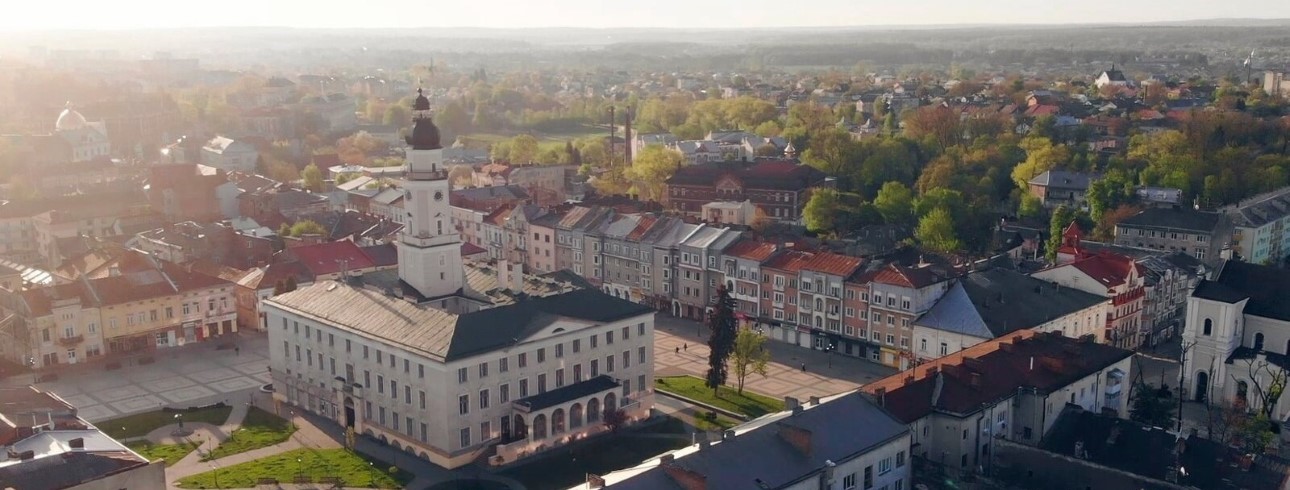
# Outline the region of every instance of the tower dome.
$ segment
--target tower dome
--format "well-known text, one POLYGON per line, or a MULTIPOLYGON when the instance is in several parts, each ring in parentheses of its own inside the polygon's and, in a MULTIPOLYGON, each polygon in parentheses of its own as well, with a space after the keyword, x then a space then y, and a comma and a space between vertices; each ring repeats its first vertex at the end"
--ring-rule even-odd
POLYGON ((73 109, 72 105, 69 101, 63 110, 59 115, 55 124, 55 129, 58 131, 76 130, 85 127, 87 123, 83 115, 73 109))
POLYGON ((404 140, 415 150, 428 150, 441 149, 439 129, 433 124, 429 100, 423 94, 421 89, 418 89, 418 96, 414 103, 413 110, 413 130, 404 140))

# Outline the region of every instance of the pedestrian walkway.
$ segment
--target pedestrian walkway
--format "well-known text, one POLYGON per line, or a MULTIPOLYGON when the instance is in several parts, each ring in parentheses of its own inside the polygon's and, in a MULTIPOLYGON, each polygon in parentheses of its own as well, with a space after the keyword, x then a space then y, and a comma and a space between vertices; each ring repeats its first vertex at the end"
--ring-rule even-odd
MULTIPOLYGON (((894 374, 894 369, 861 359, 794 346, 768 339, 766 345, 773 359, 767 364, 767 375, 749 374, 744 389, 778 398, 790 396, 807 401, 812 395, 821 397, 854 390, 866 383, 894 374)), ((656 318, 655 339, 655 377, 682 375, 706 376, 709 352, 700 323, 661 315, 656 318)))

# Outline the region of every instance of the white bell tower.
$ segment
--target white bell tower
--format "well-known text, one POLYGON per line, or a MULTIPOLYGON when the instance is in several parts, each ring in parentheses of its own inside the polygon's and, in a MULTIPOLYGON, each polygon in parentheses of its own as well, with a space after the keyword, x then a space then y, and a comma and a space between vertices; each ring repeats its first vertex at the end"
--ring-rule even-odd
POLYGON ((419 91, 413 110, 413 130, 406 140, 409 146, 404 169, 406 178, 404 204, 407 219, 398 244, 400 278, 428 299, 456 294, 463 288, 464 278, 460 237, 451 224, 449 199, 450 183, 447 170, 444 165, 439 132, 432 121, 429 100, 419 91))

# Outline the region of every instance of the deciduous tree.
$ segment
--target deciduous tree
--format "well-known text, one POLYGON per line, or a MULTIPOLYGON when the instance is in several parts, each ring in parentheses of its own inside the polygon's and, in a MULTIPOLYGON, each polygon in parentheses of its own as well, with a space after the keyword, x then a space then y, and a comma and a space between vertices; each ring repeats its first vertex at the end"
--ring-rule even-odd
POLYGON ((955 233, 955 224, 949 211, 943 207, 938 207, 922 218, 915 232, 915 236, 923 247, 939 253, 952 253, 962 249, 962 245, 955 233))
POLYGON ((314 192, 321 192, 323 189, 324 179, 321 171, 315 163, 309 163, 300 174, 305 188, 314 192))
POLYGON ((894 224, 908 224, 913 221, 914 197, 912 190, 899 182, 885 182, 873 202, 885 221, 894 224))
POLYGON ((679 152, 664 147, 660 145, 648 145, 635 156, 630 168, 627 170, 626 177, 633 182, 639 193, 641 198, 656 201, 661 201, 665 190, 665 181, 673 175, 682 165, 684 158, 679 152))
POLYGON ((808 230, 817 233, 830 231, 834 229, 840 206, 839 193, 833 189, 822 188, 814 191, 803 210, 803 219, 808 230))
POLYGON ((742 394, 746 378, 751 374, 758 374, 764 377, 767 375, 767 364, 770 359, 770 352, 765 348, 766 336, 744 327, 737 334, 731 359, 736 380, 738 393, 742 394))

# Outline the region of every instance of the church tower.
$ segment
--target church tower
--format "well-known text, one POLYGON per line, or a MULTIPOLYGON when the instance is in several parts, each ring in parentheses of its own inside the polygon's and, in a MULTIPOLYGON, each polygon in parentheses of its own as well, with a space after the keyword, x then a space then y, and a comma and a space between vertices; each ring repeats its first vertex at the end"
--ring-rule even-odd
POLYGON ((398 244, 400 278, 426 298, 436 298, 456 294, 463 288, 464 276, 460 237, 451 224, 450 216, 448 171, 444 165, 439 131, 432 120, 429 100, 419 90, 413 109, 413 128, 406 141, 410 147, 406 153, 404 207, 408 216, 398 244))

